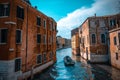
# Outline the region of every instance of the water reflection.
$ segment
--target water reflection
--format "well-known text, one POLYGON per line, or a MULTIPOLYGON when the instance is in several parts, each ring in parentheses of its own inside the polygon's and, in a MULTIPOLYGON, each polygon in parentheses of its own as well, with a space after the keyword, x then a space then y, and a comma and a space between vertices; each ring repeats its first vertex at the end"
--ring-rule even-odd
POLYGON ((91 69, 91 67, 87 65, 86 61, 85 63, 83 62, 84 63, 80 62, 77 62, 81 60, 80 59, 79 57, 74 57, 76 56, 71 55, 71 48, 67 48, 69 49, 65 49, 57 51, 57 62, 54 66, 51 73, 49 74, 56 80, 93 80, 92 75, 92 73, 90 69, 91 69), (64 65, 63 58, 67 55, 71 56, 75 61, 76 59, 76 63, 75 66, 71 66, 67 67, 64 65), (57 74, 54 74, 55 73, 57 74))
POLYGON ((97 80, 120 80, 120 70, 118 70, 108 65, 104 64, 89 64, 85 61, 87 60, 85 60, 80 57, 73 56, 71 53, 71 48, 67 48, 69 49, 64 49, 57 51, 57 62, 51 67, 45 71, 44 71, 40 74, 36 75, 33 80, 94 80, 92 79, 97 80), (70 56, 76 61, 75 64, 76 62, 75 66, 68 67, 64 66, 63 58, 67 55, 70 56))

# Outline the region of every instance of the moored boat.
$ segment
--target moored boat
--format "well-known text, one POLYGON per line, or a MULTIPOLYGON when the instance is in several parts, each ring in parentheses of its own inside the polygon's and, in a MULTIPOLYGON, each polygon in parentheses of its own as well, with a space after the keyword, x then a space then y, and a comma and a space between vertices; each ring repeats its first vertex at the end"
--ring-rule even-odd
POLYGON ((65 66, 74 66, 75 62, 70 58, 72 57, 66 56, 64 58, 64 62, 65 66))

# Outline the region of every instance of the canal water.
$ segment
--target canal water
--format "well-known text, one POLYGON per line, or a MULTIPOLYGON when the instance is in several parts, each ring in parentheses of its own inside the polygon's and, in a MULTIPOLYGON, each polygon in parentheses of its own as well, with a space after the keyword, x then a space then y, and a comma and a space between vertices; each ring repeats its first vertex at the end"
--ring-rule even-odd
POLYGON ((115 76, 112 78, 113 75, 112 74, 110 71, 112 70, 111 67, 107 66, 107 68, 106 65, 89 64, 83 59, 79 57, 73 56, 71 52, 72 52, 71 49, 72 48, 68 48, 66 49, 62 49, 57 51, 57 61, 54 65, 43 71, 39 74, 35 75, 33 80, 120 80, 119 75, 120 77, 120 73, 119 71, 115 69, 114 71, 114 75, 116 75, 117 73, 118 77, 116 76, 115 76), (67 56, 67 55, 72 57, 73 60, 75 60, 75 66, 70 66, 66 67, 64 64, 63 58, 66 56, 67 56), (105 70, 104 67, 106 67, 106 68, 105 70))

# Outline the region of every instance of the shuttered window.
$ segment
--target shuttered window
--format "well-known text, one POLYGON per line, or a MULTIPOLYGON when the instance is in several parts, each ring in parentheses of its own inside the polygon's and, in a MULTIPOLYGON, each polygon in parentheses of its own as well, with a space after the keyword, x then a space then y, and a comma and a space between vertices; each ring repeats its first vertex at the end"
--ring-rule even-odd
POLYGON ((16 30, 16 43, 21 43, 22 39, 21 34, 21 30, 16 30))
POLYGON ((47 60, 46 53, 43 54, 44 62, 48 61, 47 60))
POLYGON ((41 43, 41 35, 39 34, 37 34, 37 43, 41 43))
POLYGON ((21 69, 21 59, 16 59, 15 62, 15 72, 22 70, 21 69))
POLYGON ((41 18, 39 17, 37 17, 37 25, 40 26, 41 26, 41 18))
POLYGON ((114 37, 114 45, 117 45, 116 37, 114 37))
POLYGON ((43 56, 39 55, 37 57, 37 64, 42 63, 42 57, 43 56))
POLYGON ((24 9, 18 6, 17 7, 17 17, 21 19, 24 19, 24 9))
POLYGON ((7 41, 8 29, 0 29, 0 43, 7 43, 7 41))
POLYGON ((96 43, 96 38, 95 34, 92 34, 92 43, 96 43))
POLYGON ((46 28, 46 21, 44 20, 43 24, 44 22, 44 28, 46 28))
POLYGON ((106 39, 105 38, 105 34, 101 34, 101 43, 105 43, 106 39))
POLYGON ((118 53, 116 53, 116 60, 118 60, 118 53))
POLYGON ((3 16, 9 16, 10 14, 10 4, 0 4, 0 17, 3 16))

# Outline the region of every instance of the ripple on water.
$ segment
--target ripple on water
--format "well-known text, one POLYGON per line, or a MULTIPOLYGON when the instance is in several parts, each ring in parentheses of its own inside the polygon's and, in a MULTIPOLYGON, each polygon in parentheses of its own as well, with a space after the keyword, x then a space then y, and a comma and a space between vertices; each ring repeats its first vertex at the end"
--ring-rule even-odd
POLYGON ((53 67, 51 74, 50 72, 50 76, 54 78, 56 80, 88 80, 88 74, 86 72, 86 68, 87 67, 83 66, 84 65, 80 63, 82 62, 77 62, 77 60, 75 66, 70 66, 72 67, 68 66, 70 67, 66 67, 64 64, 63 58, 67 55, 71 56, 71 48, 67 48, 69 49, 65 49, 57 51, 57 62, 54 66, 54 69, 53 67), (54 74, 55 71, 56 74, 54 74))

